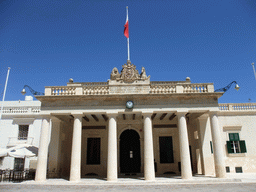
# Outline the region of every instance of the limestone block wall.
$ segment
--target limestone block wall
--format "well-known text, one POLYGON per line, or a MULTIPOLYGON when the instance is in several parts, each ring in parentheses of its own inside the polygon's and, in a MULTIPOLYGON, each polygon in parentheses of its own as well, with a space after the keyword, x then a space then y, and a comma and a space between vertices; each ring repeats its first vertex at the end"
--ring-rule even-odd
POLYGON ((197 149, 195 150, 197 151, 196 153, 198 165, 197 166, 199 175, 200 173, 202 174, 211 176, 215 174, 214 161, 213 153, 211 151, 210 141, 212 141, 211 131, 210 120, 208 116, 209 115, 204 115, 200 117, 199 117, 197 121, 197 125, 198 137, 199 137, 198 142, 201 144, 199 144, 197 149))
MULTIPOLYGON (((179 139, 178 134, 178 128, 176 127, 174 128, 154 128, 153 131, 154 152, 155 163, 156 162, 157 164, 157 170, 156 175, 161 175, 168 172, 170 173, 174 173, 177 175, 179 175, 180 174, 179 165, 178 165, 180 161, 179 139), (174 163, 160 163, 160 154, 159 137, 172 137, 173 147, 173 149, 174 163)), ((173 121, 171 124, 176 123, 178 123, 173 121)))
POLYGON ((223 113, 219 115, 220 128, 222 132, 222 142, 225 149, 226 165, 226 166, 230 168, 230 173, 235 173, 236 166, 237 167, 242 167, 242 171, 245 173, 251 173, 256 172, 256 147, 255 149, 256 142, 255 138, 256 132, 256 114, 250 113, 223 113), (239 133, 240 140, 245 140, 247 151, 247 153, 243 153, 231 154, 228 153, 226 143, 229 139, 229 133, 239 133))

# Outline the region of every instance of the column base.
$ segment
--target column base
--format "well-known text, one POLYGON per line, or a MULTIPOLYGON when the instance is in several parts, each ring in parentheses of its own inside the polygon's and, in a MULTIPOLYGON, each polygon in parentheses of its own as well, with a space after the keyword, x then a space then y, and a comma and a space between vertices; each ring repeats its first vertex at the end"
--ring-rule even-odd
POLYGON ((69 182, 73 183, 77 183, 81 181, 82 180, 69 180, 69 182))
POLYGON ((107 179, 108 182, 116 182, 118 180, 116 179, 107 179))
POLYGON ((182 180, 189 180, 193 179, 191 175, 191 177, 189 176, 187 177, 181 177, 182 180))
POLYGON ((48 180, 44 179, 46 180, 41 180, 35 179, 35 182, 42 183, 46 182, 48 180))
POLYGON ((216 177, 219 178, 226 178, 226 171, 224 167, 222 166, 220 166, 216 165, 215 167, 216 173, 216 177))
POLYGON ((148 179, 144 178, 145 181, 155 181, 155 178, 152 178, 148 179))

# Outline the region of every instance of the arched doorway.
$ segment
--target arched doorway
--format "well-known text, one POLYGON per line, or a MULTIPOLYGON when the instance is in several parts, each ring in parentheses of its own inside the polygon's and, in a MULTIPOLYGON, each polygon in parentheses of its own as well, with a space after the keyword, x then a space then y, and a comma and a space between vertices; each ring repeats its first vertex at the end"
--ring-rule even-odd
POLYGON ((141 162, 140 149, 140 137, 138 133, 134 130, 126 130, 124 131, 123 131, 120 137, 120 172, 123 173, 140 173, 141 162))

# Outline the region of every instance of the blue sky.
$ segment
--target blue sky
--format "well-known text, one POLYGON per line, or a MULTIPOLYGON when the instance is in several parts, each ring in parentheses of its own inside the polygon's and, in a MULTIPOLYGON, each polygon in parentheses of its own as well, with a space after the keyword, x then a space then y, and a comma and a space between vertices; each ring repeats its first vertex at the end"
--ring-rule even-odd
POLYGON ((117 67, 120 71, 127 58, 127 42, 123 33, 126 16, 126 6, 129 6, 129 23, 131 62, 141 71, 141 66, 145 67, 147 75, 151 75, 151 81, 183 81, 187 76, 191 78, 192 83, 214 83, 215 89, 224 87, 236 80, 241 88, 238 92, 233 87, 219 99, 220 103, 234 102, 234 103, 256 102, 256 82, 251 63, 256 61, 256 0, 136 0, 129 1, 107 0, 103 1, 65 0, 60 1, 52 0, 5 0, 0 2, 0 91, 3 92, 8 66, 11 68, 5 100, 24 100, 24 96, 19 93, 25 85, 30 85, 35 91, 44 92, 44 86, 56 86, 65 85, 71 77, 76 82, 105 82, 109 79, 112 68, 117 67))

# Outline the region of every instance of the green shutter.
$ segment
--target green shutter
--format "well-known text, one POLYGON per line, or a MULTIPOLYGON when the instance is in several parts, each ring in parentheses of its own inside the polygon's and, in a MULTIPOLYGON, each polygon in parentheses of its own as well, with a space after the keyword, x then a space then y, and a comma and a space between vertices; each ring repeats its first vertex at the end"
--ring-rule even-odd
POLYGON ((229 140, 232 141, 239 141, 240 140, 239 135, 239 133, 229 133, 229 140))
POLYGON ((242 141, 239 141, 241 153, 246 153, 247 152, 246 147, 245 141, 244 140, 240 140, 242 141))
POLYGON ((211 153, 213 153, 213 150, 212 141, 210 141, 211 153))
POLYGON ((228 153, 234 153, 234 152, 231 148, 231 141, 227 141, 227 147, 228 153))
POLYGON ((235 140, 233 141, 239 141, 241 139, 239 137, 239 133, 234 133, 234 136, 235 140))

